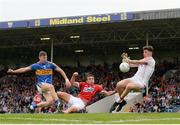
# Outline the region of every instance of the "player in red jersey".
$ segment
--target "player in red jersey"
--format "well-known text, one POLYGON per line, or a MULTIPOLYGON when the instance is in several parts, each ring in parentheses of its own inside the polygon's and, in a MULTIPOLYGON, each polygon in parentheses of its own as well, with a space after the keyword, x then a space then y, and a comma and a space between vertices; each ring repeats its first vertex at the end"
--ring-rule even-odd
MULTIPOLYGON (((42 96, 37 90, 35 97, 34 95, 33 101, 37 104, 41 102, 42 100, 42 96)), ((40 107, 38 108, 36 108, 35 111, 36 113, 40 113, 42 108, 40 107)))
POLYGON ((57 92, 58 97, 62 99, 63 100, 68 103, 69 106, 70 107, 62 112, 67 113, 76 112, 83 109, 84 109, 87 104, 91 101, 95 94, 99 92, 107 96, 112 94, 113 93, 115 92, 113 91, 108 91, 108 92, 102 88, 103 87, 94 83, 94 75, 92 74, 88 74, 87 77, 86 82, 75 82, 75 77, 79 76, 78 75, 78 74, 79 73, 75 72, 72 77, 70 83, 71 81, 71 85, 75 86, 80 88, 80 92, 78 96, 79 97, 75 97, 65 92, 57 92))

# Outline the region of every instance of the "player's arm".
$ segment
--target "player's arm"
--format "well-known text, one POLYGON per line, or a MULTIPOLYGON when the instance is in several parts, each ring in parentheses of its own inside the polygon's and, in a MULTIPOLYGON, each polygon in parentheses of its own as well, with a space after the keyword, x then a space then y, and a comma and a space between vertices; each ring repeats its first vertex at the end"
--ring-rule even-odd
POLYGON ((137 60, 126 59, 128 60, 126 61, 130 64, 136 65, 143 64, 147 65, 148 63, 147 59, 143 58, 145 59, 137 60))
POLYGON ((112 95, 116 93, 116 91, 110 91, 102 90, 100 93, 106 96, 108 96, 112 95))
POLYGON ((79 87, 79 82, 76 82, 75 79, 78 75, 78 72, 74 72, 72 76, 70 81, 71 85, 78 87, 79 87))
POLYGON ((23 73, 31 70, 31 67, 29 66, 27 67, 25 67, 14 70, 12 69, 8 69, 7 73, 23 73))
POLYGON ((138 67, 138 64, 129 64, 130 67, 135 68, 133 67, 138 67))
POLYGON ((135 67, 139 65, 140 64, 147 64, 148 63, 148 59, 146 58, 145 58, 138 60, 132 60, 128 57, 127 53, 124 53, 120 56, 123 58, 122 61, 125 62, 129 63, 131 67, 132 66, 135 67))
POLYGON ((65 80, 65 83, 67 88, 71 86, 70 82, 66 74, 60 67, 53 63, 54 67, 55 65, 55 70, 62 75, 62 76, 65 80))
POLYGON ((138 64, 134 64, 128 63, 126 59, 122 59, 122 62, 126 62, 130 65, 129 66, 133 68, 134 67, 138 67, 138 64))

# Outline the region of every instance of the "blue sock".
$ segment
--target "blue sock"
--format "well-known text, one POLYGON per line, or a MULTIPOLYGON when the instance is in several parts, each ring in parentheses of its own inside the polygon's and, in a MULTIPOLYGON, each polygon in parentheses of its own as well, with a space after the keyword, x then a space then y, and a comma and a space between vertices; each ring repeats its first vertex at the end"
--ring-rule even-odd
POLYGON ((60 104, 59 98, 58 100, 55 100, 54 103, 57 108, 60 104))
POLYGON ((31 105, 35 108, 37 108, 37 104, 34 102, 33 101, 31 105))

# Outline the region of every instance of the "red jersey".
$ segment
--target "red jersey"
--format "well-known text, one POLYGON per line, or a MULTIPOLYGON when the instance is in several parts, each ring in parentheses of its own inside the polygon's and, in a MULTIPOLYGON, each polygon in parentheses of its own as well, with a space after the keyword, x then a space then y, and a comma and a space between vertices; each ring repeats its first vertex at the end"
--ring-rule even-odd
POLYGON ((83 99, 84 101, 84 99, 88 101, 89 103, 91 101, 94 96, 97 92, 101 92, 103 90, 102 86, 94 84, 92 85, 85 82, 80 82, 79 85, 80 89, 79 98, 83 99))
POLYGON ((41 102, 42 101, 42 97, 39 93, 35 95, 34 98, 34 102, 37 104, 41 102))

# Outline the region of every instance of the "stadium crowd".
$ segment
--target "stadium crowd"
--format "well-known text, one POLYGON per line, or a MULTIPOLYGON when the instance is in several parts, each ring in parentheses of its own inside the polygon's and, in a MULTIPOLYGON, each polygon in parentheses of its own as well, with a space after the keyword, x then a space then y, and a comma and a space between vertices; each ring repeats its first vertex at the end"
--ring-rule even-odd
MULTIPOLYGON (((163 79, 163 75, 169 70, 174 69, 176 65, 169 63, 165 61, 165 62, 160 65, 157 65, 155 72, 153 76, 150 81, 150 92, 148 96, 145 96, 143 102, 136 104, 131 108, 131 112, 170 112, 174 111, 173 109, 173 105, 180 105, 180 76, 178 71, 173 77, 167 79, 163 79)), ((32 102, 36 92, 35 83, 35 76, 31 71, 30 73, 15 75, 7 75, 0 78, 0 112, 13 113, 28 113, 29 111, 28 107, 32 102)), ((114 63, 113 65, 109 65, 105 63, 104 65, 97 65, 73 67, 62 67, 70 79, 73 72, 78 71, 79 73, 78 81, 84 81, 85 79, 86 73, 90 72, 95 75, 95 83, 102 85, 105 90, 114 90, 117 82, 122 79, 132 76, 137 69, 132 69, 130 72, 123 74, 118 70, 119 63, 114 63)), ((56 73, 55 73, 54 77, 54 81, 53 85, 55 86, 56 91, 65 91, 75 96, 77 96, 79 92, 78 88, 74 87, 67 89, 64 84, 63 78, 56 73)), ((103 95, 97 94, 94 98, 91 103, 97 101, 103 97, 103 95)))

